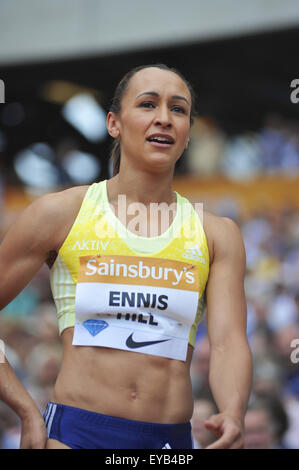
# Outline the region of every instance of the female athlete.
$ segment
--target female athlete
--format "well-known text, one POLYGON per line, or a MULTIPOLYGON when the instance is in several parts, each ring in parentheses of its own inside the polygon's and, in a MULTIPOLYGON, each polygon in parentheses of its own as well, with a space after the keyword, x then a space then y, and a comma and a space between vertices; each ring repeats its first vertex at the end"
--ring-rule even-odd
MULTIPOLYGON (((241 448, 243 444, 243 423, 251 386, 252 360, 246 336, 246 304, 244 290, 245 252, 240 230, 233 221, 204 211, 203 218, 190 202, 172 189, 174 166, 188 144, 194 104, 191 86, 178 71, 159 64, 139 67, 127 73, 118 85, 107 119, 108 132, 114 140, 114 177, 88 186, 81 186, 42 196, 27 207, 8 232, 0 247, 0 308, 6 306, 27 284, 45 262, 51 268, 51 285, 57 309, 59 329, 64 348, 61 368, 54 388, 53 397, 44 414, 47 438, 39 415, 11 372, 7 376, 10 391, 2 392, 2 398, 22 416, 24 446, 38 446, 50 449, 65 448, 172 448, 191 449, 192 445, 190 421, 193 409, 190 367, 197 325, 202 319, 204 301, 207 307, 207 324, 211 351, 209 384, 219 411, 205 422, 207 426, 218 438, 209 448, 241 448)), ((0 367, 1 384, 6 372, 0 367)))

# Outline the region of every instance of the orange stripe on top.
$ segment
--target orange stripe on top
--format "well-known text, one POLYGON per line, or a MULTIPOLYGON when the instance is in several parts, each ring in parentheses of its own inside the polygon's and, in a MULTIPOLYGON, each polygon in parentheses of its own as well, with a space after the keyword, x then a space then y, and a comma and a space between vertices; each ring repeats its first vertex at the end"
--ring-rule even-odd
POLYGON ((124 284, 172 288, 182 290, 198 292, 199 287, 198 268, 195 264, 187 263, 175 260, 167 259, 130 256, 116 255, 99 255, 95 256, 81 256, 78 283, 99 283, 124 284))

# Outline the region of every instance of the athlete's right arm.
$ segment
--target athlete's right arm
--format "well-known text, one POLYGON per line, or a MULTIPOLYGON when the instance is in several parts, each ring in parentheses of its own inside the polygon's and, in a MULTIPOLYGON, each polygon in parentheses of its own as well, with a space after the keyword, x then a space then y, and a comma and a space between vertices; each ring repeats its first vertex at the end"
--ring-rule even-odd
POLYGON ((58 203, 59 199, 57 194, 49 194, 37 199, 25 209, 9 229, 0 246, 0 310, 13 300, 26 286, 38 271, 41 267, 48 257, 50 252, 56 249, 57 241, 61 223, 61 210, 58 203))
MULTIPOLYGON (((48 195, 40 198, 33 202, 18 218, 8 231, 0 246, 0 311, 21 292, 41 267, 48 257, 49 252, 56 249, 57 237, 62 218, 61 210, 58 206, 58 198, 53 195, 48 195)), ((22 423, 21 448, 44 448, 46 441, 46 432, 43 419, 34 401, 17 377, 5 357, 0 364, 0 399, 15 411, 20 418, 22 423)))

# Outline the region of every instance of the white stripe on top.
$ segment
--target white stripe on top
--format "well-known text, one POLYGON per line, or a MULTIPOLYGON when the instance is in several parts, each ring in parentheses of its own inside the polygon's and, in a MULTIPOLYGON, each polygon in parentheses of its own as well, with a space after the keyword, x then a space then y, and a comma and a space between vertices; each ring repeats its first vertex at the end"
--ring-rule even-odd
POLYGON ((47 435, 49 439, 49 437, 53 420, 56 410, 57 406, 56 404, 52 404, 51 407, 51 411, 49 419, 47 425, 47 435))

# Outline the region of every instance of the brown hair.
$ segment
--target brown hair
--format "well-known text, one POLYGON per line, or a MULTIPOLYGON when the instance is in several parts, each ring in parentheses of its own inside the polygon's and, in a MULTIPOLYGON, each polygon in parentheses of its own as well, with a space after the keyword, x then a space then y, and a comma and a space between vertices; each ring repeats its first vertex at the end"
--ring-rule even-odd
MULTIPOLYGON (((139 66, 127 72, 118 84, 116 88, 110 109, 111 112, 118 114, 121 110, 121 102, 129 83, 130 79, 139 71, 143 69, 152 67, 157 68, 175 73, 184 81, 189 90, 191 97, 191 105, 190 124, 192 125, 195 112, 194 106, 195 100, 195 94, 194 90, 192 86, 177 69, 169 67, 164 64, 153 64, 151 65, 145 65, 139 66)), ((113 176, 119 172, 121 152, 120 151, 120 142, 119 138, 114 139, 111 150, 111 158, 113 165, 113 176)))

